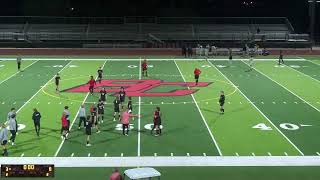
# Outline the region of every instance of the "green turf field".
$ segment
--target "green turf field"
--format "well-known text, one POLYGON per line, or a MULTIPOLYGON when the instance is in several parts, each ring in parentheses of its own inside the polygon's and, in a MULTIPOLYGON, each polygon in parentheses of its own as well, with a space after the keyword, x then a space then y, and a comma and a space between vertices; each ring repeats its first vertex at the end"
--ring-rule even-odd
MULTIPOLYGON (((85 157, 122 157, 127 158, 142 157, 169 157, 176 158, 225 156, 230 157, 247 156, 254 157, 296 157, 297 161, 304 156, 320 156, 320 143, 318 139, 320 131, 320 57, 311 57, 291 57, 285 60, 285 65, 278 65, 276 59, 261 57, 256 59, 252 71, 246 72, 249 68, 247 59, 241 59, 237 58, 231 63, 222 57, 214 59, 187 59, 163 57, 148 58, 148 77, 143 77, 141 73, 141 59, 137 57, 119 59, 115 58, 111 59, 76 57, 74 59, 54 57, 43 58, 29 57, 23 60, 23 72, 16 72, 16 61, 4 58, 0 63, 0 113, 1 121, 5 121, 10 108, 15 107, 18 113, 17 120, 20 125, 20 129, 16 139, 16 146, 8 145, 9 157, 64 157, 68 158, 85 157), (102 132, 98 134, 92 129, 91 147, 85 147, 85 134, 83 128, 78 130, 79 120, 77 116, 80 105, 84 103, 88 113, 90 105, 98 103, 99 93, 90 96, 87 92, 63 92, 59 94, 55 92, 54 75, 59 72, 61 76, 61 90, 66 90, 86 84, 90 75, 96 76, 98 67, 103 67, 104 73, 103 79, 112 81, 116 84, 126 80, 128 86, 136 87, 133 83, 155 80, 162 80, 161 85, 152 82, 146 90, 133 90, 126 93, 142 93, 133 97, 133 113, 141 114, 141 117, 131 120, 131 130, 128 137, 123 135, 118 121, 113 121, 113 107, 114 93, 108 93, 107 102, 105 108, 105 121, 99 125, 102 132), (71 113, 72 128, 67 141, 61 140, 60 135, 61 124, 60 119, 64 106, 68 106, 71 113), (161 107, 162 115, 163 135, 156 137, 150 133, 150 129, 153 124, 153 112, 156 106, 161 107), (37 108, 42 113, 40 137, 36 136, 31 117, 33 108, 37 108), (218 101, 221 89, 226 93, 225 114, 220 115, 218 101), (195 67, 201 68, 200 82, 209 84, 195 87, 191 84, 194 82, 193 71, 195 67), (188 90, 196 90, 191 95, 171 94, 188 90)), ((180 176, 187 179, 189 173, 202 173, 204 177, 214 177, 209 167, 198 168, 191 168, 196 164, 188 164, 187 173, 181 173, 182 166, 187 166, 179 161, 175 169, 167 168, 165 162, 158 165, 163 172, 168 172, 164 179, 176 179, 180 176)), ((126 167, 131 166, 125 163, 117 166, 126 167)), ((299 176, 306 177, 311 174, 307 173, 299 176)), ((247 166, 245 160, 242 166, 247 166)), ((235 173, 229 177, 236 177, 235 173)), ((286 177, 280 174, 280 178, 286 177)))

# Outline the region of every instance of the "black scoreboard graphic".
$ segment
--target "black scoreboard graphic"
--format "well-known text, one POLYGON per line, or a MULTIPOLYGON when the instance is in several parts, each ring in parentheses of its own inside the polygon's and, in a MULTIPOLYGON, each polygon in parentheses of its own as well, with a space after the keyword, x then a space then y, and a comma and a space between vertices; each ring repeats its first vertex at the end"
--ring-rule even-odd
POLYGON ((6 164, 2 164, 1 167, 1 178, 12 177, 54 177, 54 165, 44 165, 36 164, 38 165, 32 164, 18 165, 6 164))

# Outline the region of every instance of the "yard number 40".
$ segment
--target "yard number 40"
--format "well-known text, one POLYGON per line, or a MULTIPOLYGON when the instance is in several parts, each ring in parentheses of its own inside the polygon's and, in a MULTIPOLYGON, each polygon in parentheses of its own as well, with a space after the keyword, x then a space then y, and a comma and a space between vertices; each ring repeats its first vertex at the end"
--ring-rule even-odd
MULTIPOLYGON (((288 123, 283 123, 279 125, 282 129, 289 130, 298 130, 299 128, 299 126, 294 124, 288 123)), ((272 127, 268 126, 267 125, 263 123, 260 123, 256 125, 251 128, 259 129, 265 131, 269 130, 273 130, 272 127)))

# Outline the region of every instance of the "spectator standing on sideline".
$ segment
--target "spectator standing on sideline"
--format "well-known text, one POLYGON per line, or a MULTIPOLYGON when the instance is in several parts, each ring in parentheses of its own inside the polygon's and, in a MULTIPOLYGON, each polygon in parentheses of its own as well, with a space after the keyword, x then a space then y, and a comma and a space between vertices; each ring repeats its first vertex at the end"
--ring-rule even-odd
POLYGON ((17 58, 17 63, 18 71, 22 72, 21 71, 21 67, 22 59, 20 56, 20 54, 17 58))
POLYGON ((115 167, 109 179, 110 180, 123 180, 123 179, 118 169, 116 168, 115 167))

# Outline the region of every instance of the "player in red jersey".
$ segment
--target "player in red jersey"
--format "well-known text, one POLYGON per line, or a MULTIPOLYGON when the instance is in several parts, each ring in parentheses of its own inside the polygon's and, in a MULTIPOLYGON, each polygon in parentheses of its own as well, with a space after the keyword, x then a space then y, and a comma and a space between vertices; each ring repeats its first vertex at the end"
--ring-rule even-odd
POLYGON ((156 129, 156 133, 155 136, 157 136, 161 135, 161 116, 160 107, 156 107, 156 111, 155 109, 153 120, 154 118, 154 125, 151 131, 151 135, 153 133, 154 129, 156 129))
POLYGON ((96 82, 93 77, 92 75, 90 79, 88 82, 89 86, 89 90, 91 94, 92 96, 93 94, 94 87, 96 83, 96 82))
POLYGON ((142 76, 148 77, 147 68, 148 70, 147 60, 146 59, 142 62, 141 66, 142 70, 142 76))
POLYGON ((196 85, 198 85, 199 75, 200 77, 201 71, 201 70, 197 68, 195 68, 194 72, 194 76, 196 81, 196 85))
POLYGON ((67 140, 68 126, 68 122, 66 117, 66 113, 64 111, 61 118, 62 129, 61 138, 65 140, 67 140))

